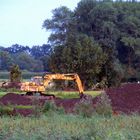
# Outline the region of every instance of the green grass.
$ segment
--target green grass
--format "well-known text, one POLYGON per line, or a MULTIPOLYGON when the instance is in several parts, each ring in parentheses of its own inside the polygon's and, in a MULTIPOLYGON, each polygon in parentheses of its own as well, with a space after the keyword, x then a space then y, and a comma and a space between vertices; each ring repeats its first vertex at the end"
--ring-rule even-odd
MULTIPOLYGON (((74 92, 68 91, 70 92, 64 91, 53 91, 49 92, 45 92, 49 94, 53 94, 57 97, 64 98, 79 98, 79 92, 77 91, 78 92, 74 92)), ((84 94, 88 95, 92 95, 90 96, 95 97, 101 94, 102 91, 84 91, 84 94)))
MULTIPOLYGON (((57 97, 64 98, 79 98, 79 92, 72 92, 58 91, 48 91, 50 92, 46 92, 46 94, 53 94, 57 97)), ((18 94, 22 94, 26 92, 15 91, 17 92, 13 91, 15 90, 12 91, 12 89, 10 90, 4 90, 6 91, 2 90, 0 92, 0 97, 4 96, 5 95, 9 92, 10 92, 18 94)), ((101 94, 101 91, 85 91, 84 94, 93 96, 94 97, 95 97, 101 94)))
POLYGON ((1 106, 0 104, 0 112, 4 111, 3 110, 7 111, 5 110, 9 111, 13 111, 14 107, 16 109, 32 109, 34 107, 30 105, 9 105, 5 106, 7 105, 3 105, 1 106))
POLYGON ((17 106, 12 106, 13 108, 22 109, 32 109, 32 106, 30 105, 15 105, 17 106))
POLYGON ((17 94, 23 94, 23 92, 18 91, 16 92, 11 90, 9 91, 0 91, 0 98, 8 93, 12 93, 10 92, 17 94))
POLYGON ((1 117, 0 120, 0 139, 7 140, 22 140, 20 139, 29 140, 48 140, 46 139, 53 140, 106 140, 139 140, 140 138, 140 116, 136 115, 128 116, 123 115, 119 116, 113 116, 109 118, 94 115, 92 118, 84 118, 80 116, 72 115, 65 115, 51 114, 53 115, 42 116, 39 118, 30 117, 32 118, 25 117, 27 118, 19 117, 1 117))

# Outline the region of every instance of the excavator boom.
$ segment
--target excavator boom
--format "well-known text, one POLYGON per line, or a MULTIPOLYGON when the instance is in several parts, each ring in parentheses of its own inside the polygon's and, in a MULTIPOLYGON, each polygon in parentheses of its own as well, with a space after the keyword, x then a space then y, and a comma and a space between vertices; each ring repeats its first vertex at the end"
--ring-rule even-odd
POLYGON ((82 95, 84 90, 83 89, 82 83, 78 75, 79 74, 48 74, 44 76, 44 86, 47 87, 50 81, 55 80, 62 80, 75 81, 77 84, 80 95, 81 93, 82 95))

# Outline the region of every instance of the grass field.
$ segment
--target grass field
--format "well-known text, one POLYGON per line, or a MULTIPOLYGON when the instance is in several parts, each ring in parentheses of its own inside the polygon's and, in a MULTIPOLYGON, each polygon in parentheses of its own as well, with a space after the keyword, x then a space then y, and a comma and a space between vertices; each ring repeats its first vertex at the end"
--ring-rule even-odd
POLYGON ((21 117, 1 117, 0 120, 0 139, 3 140, 139 140, 140 138, 140 117, 136 115, 130 116, 120 115, 122 116, 114 116, 107 118, 106 118, 102 116, 94 115, 93 117, 89 118, 84 118, 80 116, 75 115, 71 115, 61 114, 52 113, 50 114, 41 116, 40 118, 28 117, 27 118, 21 117))
MULTIPOLYGON (((46 91, 46 94, 53 94, 57 97, 64 98, 79 98, 79 92, 77 91, 78 92, 74 92, 60 91, 46 91)), ((5 89, 2 90, 1 88, 0 93, 0 97, 1 97, 7 94, 8 93, 13 92, 11 93, 22 94, 26 92, 16 91, 14 90, 16 89, 4 90, 5 89)), ((84 94, 88 95, 92 95, 90 96, 95 97, 101 94, 101 91, 85 91, 84 94)))
MULTIPOLYGON (((126 115, 120 114, 122 115, 112 116, 114 115, 108 116, 100 115, 96 113, 93 113, 91 117, 85 117, 81 115, 70 114, 66 114, 63 112, 57 112, 53 110, 49 110, 51 111, 45 112, 39 116, 24 117, 20 116, 0 116, 0 140, 139 140, 140 138, 140 116, 137 114, 130 115, 126 115)), ((19 106, 21 105, 15 107, 20 109, 25 108, 29 109, 33 106, 19 106)), ((89 91, 86 93, 88 94, 96 96, 101 93, 95 92, 93 95, 93 92, 89 91)), ((67 96, 67 92, 61 92, 61 96, 66 94, 67 96)), ((13 108, 10 106, 9 110, 13 108)))

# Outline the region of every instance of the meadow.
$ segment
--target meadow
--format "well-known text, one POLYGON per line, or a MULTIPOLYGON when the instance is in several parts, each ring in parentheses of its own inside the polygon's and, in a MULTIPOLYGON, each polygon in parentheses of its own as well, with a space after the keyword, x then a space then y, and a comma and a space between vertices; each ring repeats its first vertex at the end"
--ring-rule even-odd
MULTIPOLYGON (((77 114, 73 113, 65 113, 64 108, 59 109, 52 105, 48 105, 41 108, 37 105, 33 106, 16 106, 16 108, 22 109, 29 108, 29 109, 33 107, 34 111, 33 115, 26 117, 19 115, 14 116, 10 116, 6 114, 1 114, 0 119, 0 140, 140 140, 140 118, 139 114, 135 113, 131 115, 121 114, 102 114, 90 109, 92 108, 88 102, 85 104, 81 105, 79 109, 80 109, 80 113, 77 114), (90 115, 85 114, 90 112, 90 115)), ((108 107, 104 103, 103 106, 105 111, 108 111, 108 107)), ((99 106, 98 110, 102 110, 102 106, 99 106)), ((8 109, 12 109, 12 107, 8 109)), ((62 97, 62 91, 61 94, 62 97)), ((65 94, 67 94, 63 92, 65 94)))
POLYGON ((124 115, 108 117, 100 116, 96 114, 89 118, 86 118, 78 115, 68 114, 59 114, 54 112, 50 112, 37 118, 33 117, 23 117, 19 116, 15 117, 0 117, 0 139, 3 140, 139 140, 140 138, 140 117, 137 115, 128 116, 124 115))

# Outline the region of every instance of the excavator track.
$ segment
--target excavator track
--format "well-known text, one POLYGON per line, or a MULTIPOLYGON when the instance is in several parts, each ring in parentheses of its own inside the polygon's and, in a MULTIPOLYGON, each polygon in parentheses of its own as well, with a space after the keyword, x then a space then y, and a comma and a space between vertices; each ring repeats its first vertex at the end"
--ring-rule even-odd
POLYGON ((40 98, 45 97, 47 99, 55 99, 56 98, 54 94, 47 94, 40 92, 41 93, 31 92, 26 92, 26 94, 21 94, 22 96, 33 97, 37 97, 38 96, 40 98))

